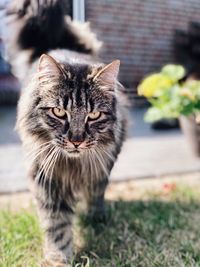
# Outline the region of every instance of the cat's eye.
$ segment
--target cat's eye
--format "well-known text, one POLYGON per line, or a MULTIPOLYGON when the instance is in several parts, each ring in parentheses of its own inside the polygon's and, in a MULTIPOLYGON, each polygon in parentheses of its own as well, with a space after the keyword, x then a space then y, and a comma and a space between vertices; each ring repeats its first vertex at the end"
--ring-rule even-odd
POLYGON ((88 114, 87 118, 88 116, 88 120, 98 120, 96 119, 100 118, 101 114, 101 112, 92 112, 88 113, 88 114))
POLYGON ((52 108, 51 110, 54 116, 55 116, 62 119, 67 118, 67 115, 65 110, 64 109, 56 108, 52 108))

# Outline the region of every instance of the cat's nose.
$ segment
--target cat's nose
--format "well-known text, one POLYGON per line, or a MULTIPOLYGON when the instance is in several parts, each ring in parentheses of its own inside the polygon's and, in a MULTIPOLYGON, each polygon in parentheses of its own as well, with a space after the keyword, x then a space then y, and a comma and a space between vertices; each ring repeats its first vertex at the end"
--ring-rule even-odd
POLYGON ((75 148, 78 148, 81 144, 82 143, 84 142, 85 138, 84 133, 80 132, 82 133, 77 132, 79 133, 73 133, 70 131, 69 130, 68 136, 68 140, 73 144, 75 148))
POLYGON ((71 141, 75 148, 78 148, 79 146, 82 142, 83 141, 71 141))

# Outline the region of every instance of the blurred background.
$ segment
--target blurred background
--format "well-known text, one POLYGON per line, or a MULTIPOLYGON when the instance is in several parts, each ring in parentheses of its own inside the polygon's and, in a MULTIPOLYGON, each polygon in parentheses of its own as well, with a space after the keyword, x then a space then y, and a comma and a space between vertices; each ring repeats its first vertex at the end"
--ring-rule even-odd
MULTIPOLYGON (((130 101, 129 134, 121 154, 111 176, 112 181, 117 181, 150 177, 158 178, 171 174, 178 174, 196 172, 200 170, 200 160, 193 152, 181 131, 177 120, 162 121, 152 124, 145 123, 143 119, 144 113, 148 106, 147 101, 142 97, 137 95, 137 85, 147 74, 156 72, 167 63, 180 63, 186 68, 188 75, 198 75, 200 58, 200 6, 198 0, 170 0, 166 1, 154 0, 103 0, 99 1, 85 0, 66 0, 66 13, 76 20, 83 21, 90 21, 92 29, 104 43, 100 57, 106 64, 116 58, 121 60, 120 80, 125 87, 125 91, 130 101)), ((16 113, 16 107, 21 88, 19 83, 13 75, 6 57, 5 45, 1 37, 6 29, 3 17, 5 8, 9 1, 0 0, 1 17, 0 22, 0 160, 0 193, 14 192, 27 190, 27 178, 25 172, 23 155, 19 138, 14 130, 16 113)))

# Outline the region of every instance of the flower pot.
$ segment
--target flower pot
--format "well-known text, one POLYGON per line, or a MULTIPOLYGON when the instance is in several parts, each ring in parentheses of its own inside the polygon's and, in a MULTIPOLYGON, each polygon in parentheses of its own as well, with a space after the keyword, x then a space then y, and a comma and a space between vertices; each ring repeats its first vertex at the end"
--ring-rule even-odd
POLYGON ((200 157, 200 124, 197 124, 195 120, 195 116, 193 115, 192 115, 185 117, 186 116, 181 116, 180 119, 180 123, 182 130, 186 137, 186 138, 188 141, 194 154, 198 157, 200 157))

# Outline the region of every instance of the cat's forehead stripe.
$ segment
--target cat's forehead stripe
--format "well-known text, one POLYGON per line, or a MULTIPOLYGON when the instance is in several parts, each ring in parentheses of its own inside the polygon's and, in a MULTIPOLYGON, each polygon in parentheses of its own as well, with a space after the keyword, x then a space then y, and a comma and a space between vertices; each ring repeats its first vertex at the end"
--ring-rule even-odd
POLYGON ((75 92, 75 98, 76 104, 77 106, 81 106, 83 104, 82 97, 82 93, 81 86, 79 83, 79 87, 78 85, 75 92))
POLYGON ((65 95, 63 102, 63 105, 64 109, 67 109, 68 102, 69 100, 68 96, 65 95))

